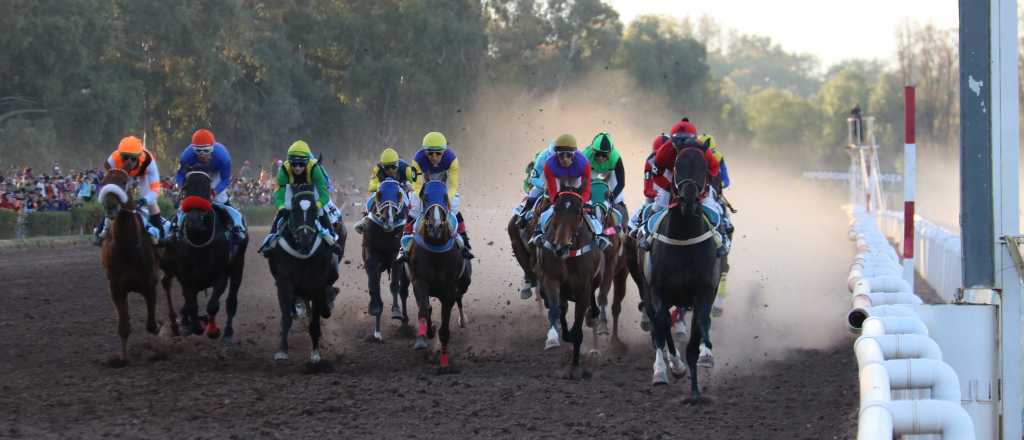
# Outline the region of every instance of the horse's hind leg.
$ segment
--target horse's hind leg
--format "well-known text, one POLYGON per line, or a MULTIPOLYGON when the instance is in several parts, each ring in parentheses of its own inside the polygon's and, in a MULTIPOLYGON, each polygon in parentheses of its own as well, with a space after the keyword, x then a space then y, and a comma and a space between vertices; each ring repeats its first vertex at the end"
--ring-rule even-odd
POLYGON ((573 351, 572 360, 564 375, 565 379, 582 379, 584 376, 584 372, 580 364, 580 352, 583 339, 583 324, 589 312, 590 306, 590 296, 585 292, 578 292, 576 298, 574 322, 571 329, 568 333, 568 338, 573 345, 573 351))
POLYGON ((612 308, 612 320, 613 320, 611 332, 612 338, 614 340, 618 340, 618 328, 619 318, 622 308, 622 304, 626 291, 627 273, 620 273, 615 276, 614 283, 614 294, 611 310, 612 308))
POLYGON ((119 288, 115 288, 111 287, 110 294, 118 319, 118 332, 121 343, 121 363, 128 363, 127 343, 131 331, 130 318, 128 314, 127 291, 119 288))
POLYGON ((227 276, 221 276, 215 283, 213 287, 213 292, 208 300, 207 309, 207 315, 208 319, 207 323, 206 332, 207 336, 211 339, 217 339, 222 334, 216 323, 216 316, 219 311, 220 305, 220 299, 227 287, 228 281, 227 276))
POLYGON ((146 289, 142 292, 146 305, 146 330, 152 334, 159 334, 159 327, 156 321, 156 285, 155 281, 152 286, 146 289))
POLYGON ((165 271, 161 280, 161 284, 166 297, 168 316, 169 321, 167 325, 171 335, 176 336, 180 335, 177 320, 177 315, 174 308, 171 291, 174 277, 171 273, 165 271))
POLYGON ((312 350, 310 354, 310 362, 314 364, 321 362, 320 344, 321 336, 321 312, 326 305, 324 298, 314 299, 312 306, 313 310, 309 324, 309 332, 312 344, 312 350))
MULTIPOLYGON (((449 365, 448 346, 450 338, 450 327, 451 313, 454 303, 448 296, 442 302, 442 308, 441 312, 442 322, 438 334, 441 343, 440 364, 440 372, 445 373, 450 372, 449 365)), ((449 293, 451 296, 454 292, 449 293)))
POLYGON ((700 393, 698 385, 698 366, 697 362, 700 344, 703 337, 700 324, 698 319, 692 319, 691 324, 691 334, 686 349, 686 362, 690 372, 691 384, 691 397, 686 401, 691 402, 696 402, 700 397, 700 393))
POLYGON ((223 337, 223 343, 228 344, 234 342, 234 338, 233 321, 237 311, 238 303, 238 294, 242 279, 243 267, 243 263, 240 262, 238 267, 234 270, 229 281, 228 294, 225 302, 227 319, 223 337))
POLYGON ((465 328, 467 322, 463 308, 462 297, 460 293, 455 301, 455 305, 458 307, 459 315, 459 328, 465 328))
POLYGON ((667 305, 663 303, 651 289, 651 293, 649 300, 646 304, 647 312, 651 321, 651 337, 654 344, 654 348, 656 357, 653 367, 652 383, 656 385, 668 383, 668 374, 664 351, 665 347, 668 342, 669 336, 670 318, 667 305))
POLYGON ((281 316, 279 349, 274 355, 274 360, 288 360, 288 337, 292 321, 292 314, 294 310, 294 301, 290 286, 281 280, 278 280, 278 297, 281 316))
POLYGON ((414 293, 418 308, 418 324, 416 336, 416 341, 414 347, 417 350, 422 350, 428 347, 427 341, 429 332, 430 320, 432 310, 431 310, 429 294, 429 287, 423 280, 417 280, 414 286, 414 293))

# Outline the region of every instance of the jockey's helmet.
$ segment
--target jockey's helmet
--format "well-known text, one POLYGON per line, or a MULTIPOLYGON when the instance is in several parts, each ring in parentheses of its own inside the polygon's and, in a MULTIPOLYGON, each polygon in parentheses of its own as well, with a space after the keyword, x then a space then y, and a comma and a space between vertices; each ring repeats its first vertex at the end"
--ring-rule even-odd
POLYGON ((383 165, 391 165, 396 164, 399 160, 399 156, 397 152, 392 148, 388 147, 383 150, 380 157, 380 163, 383 165))
POLYGON ((445 151, 448 147, 448 142, 445 136, 439 132, 429 132, 424 137, 422 141, 422 147, 429 151, 445 151))
POLYGON ((652 145, 652 151, 657 152, 660 147, 666 142, 669 141, 669 137, 663 133, 654 138, 652 145))
POLYGON ((703 134, 698 137, 698 139, 701 143, 705 145, 706 148, 713 149, 717 146, 717 144, 713 136, 707 134, 703 134))
POLYGON ((592 142, 591 146, 595 152, 600 154, 609 155, 613 148, 613 143, 611 139, 609 134, 605 132, 601 132, 596 135, 592 142))
POLYGON ((554 144, 554 148, 556 152, 565 151, 576 151, 578 147, 576 139, 573 135, 569 134, 562 134, 555 140, 554 144))
POLYGON ((287 152, 287 156, 291 159, 293 157, 303 157, 308 160, 312 155, 311 150, 309 146, 305 141, 301 140, 297 140, 290 146, 287 152))
POLYGON ((143 145, 140 138, 133 136, 127 136, 120 141, 117 151, 123 155, 132 155, 137 156, 143 153, 143 145))
POLYGON ((697 136, 697 127, 688 120, 681 120, 673 125, 670 131, 670 135, 675 135, 680 133, 684 133, 691 136, 697 136))
POLYGON ((214 134, 210 130, 206 129, 198 129, 193 133, 192 138, 192 145, 197 147, 201 147, 212 146, 215 142, 214 134))

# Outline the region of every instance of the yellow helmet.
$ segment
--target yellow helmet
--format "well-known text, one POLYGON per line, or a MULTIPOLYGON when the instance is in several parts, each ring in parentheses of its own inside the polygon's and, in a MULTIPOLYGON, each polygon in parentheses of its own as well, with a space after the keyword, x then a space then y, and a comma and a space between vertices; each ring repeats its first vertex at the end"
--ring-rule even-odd
POLYGON ((380 162, 385 165, 396 164, 399 160, 399 156, 397 152, 389 147, 384 149, 380 156, 380 162))
POLYGON ((446 137, 441 132, 429 132, 424 137, 422 143, 423 148, 434 151, 442 151, 447 149, 448 145, 446 137))
POLYGON ((699 141, 707 146, 708 148, 713 149, 716 147, 716 142, 713 136, 706 134, 701 134, 698 138, 699 141))
POLYGON ((306 142, 301 140, 297 140, 290 146, 287 152, 287 156, 300 156, 311 157, 312 155, 311 150, 309 146, 306 142))

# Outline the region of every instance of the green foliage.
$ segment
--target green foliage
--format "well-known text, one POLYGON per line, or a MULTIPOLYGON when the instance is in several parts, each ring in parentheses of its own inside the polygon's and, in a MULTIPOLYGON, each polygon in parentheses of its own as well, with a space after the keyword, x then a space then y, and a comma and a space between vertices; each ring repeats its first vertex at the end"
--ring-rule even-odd
POLYGON ((639 84, 655 92, 671 95, 677 111, 684 112, 694 112, 703 107, 701 100, 701 91, 709 76, 709 68, 706 62, 706 51, 704 45, 692 38, 685 36, 677 23, 663 17, 653 16, 640 16, 630 24, 623 41, 621 58, 623 63, 639 84))
POLYGON ((861 72, 851 69, 844 69, 836 72, 822 87, 818 93, 818 98, 823 114, 823 141, 831 145, 837 146, 846 144, 848 135, 847 122, 851 109, 856 105, 866 106, 871 92, 869 84, 861 72))
POLYGON ((26 214, 25 220, 25 237, 52 236, 72 235, 72 217, 70 213, 65 211, 39 211, 26 214))
POLYGON ((791 91, 774 88, 768 88, 753 94, 746 104, 747 119, 754 139, 758 145, 776 147, 801 148, 806 145, 814 145, 818 143, 816 139, 821 120, 818 109, 808 100, 791 91))
POLYGON ((768 37, 752 35, 739 35, 731 40, 726 51, 711 56, 711 68, 716 77, 727 78, 741 90, 749 92, 759 88, 771 87, 790 91, 803 96, 811 96, 817 91, 820 84, 815 71, 818 67, 818 60, 811 55, 789 53, 768 37))
POLYGON ((12 239, 16 237, 17 219, 18 213, 12 210, 6 209, 0 209, 0 239, 12 239))
POLYGON ((95 227, 99 224, 104 214, 102 207, 97 203, 87 203, 79 207, 76 207, 70 210, 70 229, 72 234, 88 234, 92 232, 95 227))

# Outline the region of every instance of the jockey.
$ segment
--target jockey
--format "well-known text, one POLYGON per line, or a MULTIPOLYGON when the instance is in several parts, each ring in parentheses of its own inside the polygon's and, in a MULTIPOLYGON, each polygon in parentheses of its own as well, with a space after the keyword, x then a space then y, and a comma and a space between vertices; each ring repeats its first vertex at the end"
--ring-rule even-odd
POLYGON ((193 132, 191 144, 180 154, 178 169, 175 178, 178 187, 183 187, 187 173, 193 171, 201 171, 206 173, 211 177, 213 206, 227 214, 228 228, 231 232, 230 239, 232 246, 238 246, 245 238, 244 224, 241 213, 231 205, 228 190, 232 175, 232 168, 231 157, 224 145, 215 141, 214 135, 210 130, 200 129, 193 132))
MULTIPOLYGON (((320 212, 319 219, 320 225, 328 231, 332 231, 331 222, 323 209, 330 201, 330 196, 327 177, 322 167, 314 157, 306 141, 297 140, 288 148, 287 159, 279 169, 277 176, 278 189, 274 192, 274 203, 278 210, 276 217, 271 225, 271 230, 260 249, 260 253, 274 246, 278 237, 277 229, 285 217, 287 211, 291 206, 292 184, 312 184, 317 195, 317 207, 320 212)), ((336 242, 330 243, 336 252, 340 252, 336 242)))
MULTIPOLYGON (((398 152, 389 147, 384 149, 381 154, 379 163, 372 168, 368 186, 368 191, 370 195, 366 205, 368 210, 371 202, 381 182, 387 179, 392 179, 399 183, 407 194, 412 191, 412 184, 416 179, 416 175, 414 169, 405 161, 400 158, 398 152)), ((364 217, 357 222, 354 226, 355 232, 362 233, 367 218, 364 212, 364 217)))
POLYGON ((619 152, 615 147, 609 133, 601 132, 594 137, 591 145, 585 148, 583 152, 591 166, 593 172, 609 175, 607 182, 611 191, 605 199, 610 202, 610 206, 617 205, 625 212, 624 198, 625 174, 623 163, 619 152))
MULTIPOLYGON (((105 170, 118 169, 125 171, 138 188, 150 215, 148 220, 158 231, 158 239, 163 241, 164 237, 163 221, 157 201, 160 191, 160 179, 158 167, 155 157, 147 150, 143 146, 142 140, 134 136, 128 136, 121 140, 116 151, 111 154, 104 163, 105 170)), ((106 232, 106 221, 104 215, 94 232, 94 245, 100 245, 106 232)))
MULTIPOLYGON (((654 183, 657 194, 654 205, 655 212, 663 210, 671 203, 672 172, 678 152, 685 148, 697 148, 701 150, 708 165, 708 179, 712 180, 718 177, 720 170, 719 162, 707 145, 699 141, 697 137, 697 129, 689 120, 685 118, 672 126, 670 140, 661 146, 656 154, 652 169, 655 175, 652 179, 654 183)), ((713 188, 709 188, 709 192, 713 197, 702 197, 701 202, 704 206, 721 218, 723 209, 716 199, 713 188)), ((729 244, 726 235, 721 233, 722 241, 718 251, 720 256, 724 255, 728 252, 729 244)), ((641 248, 648 248, 650 244, 650 233, 646 238, 640 242, 641 248)), ((718 221, 718 225, 721 230, 724 222, 718 221)))
MULTIPOLYGON (((413 181, 414 193, 419 194, 425 182, 437 180, 445 182, 447 186, 450 212, 455 215, 458 222, 458 230, 462 243, 462 254, 465 259, 472 259, 471 246, 466 231, 465 222, 459 210, 460 198, 458 191, 458 179, 459 163, 454 151, 449 148, 446 137, 441 132, 430 132, 425 135, 422 141, 422 149, 417 152, 413 159, 413 174, 418 177, 413 181)), ((423 208, 419 197, 413 197, 410 216, 415 219, 419 219, 423 208)), ((406 224, 404 232, 404 237, 411 237, 413 233, 413 222, 406 224)), ((407 260, 408 249, 404 245, 397 260, 403 262, 407 260)), ((402 243, 412 243, 408 238, 403 238, 402 243)))
POLYGON ((544 177, 544 166, 547 162, 555 153, 553 140, 550 144, 536 154, 530 168, 530 174, 528 178, 529 189, 525 198, 514 210, 514 214, 518 215, 517 225, 522 228, 529 214, 532 210, 536 202, 545 191, 546 185, 546 181, 544 177))
MULTIPOLYGON (((577 144, 575 137, 569 134, 563 134, 554 141, 554 153, 544 164, 544 174, 549 198, 554 202, 561 191, 573 191, 579 193, 585 206, 587 220, 597 240, 599 249, 606 249, 610 242, 603 234, 603 227, 596 218, 590 205, 591 187, 591 167, 585 155, 578 151, 577 144)), ((543 227, 537 227, 530 241, 531 244, 538 245, 543 236, 543 227)), ((541 225, 545 225, 554 211, 553 207, 549 207, 541 216, 541 225)))
MULTIPOLYGON (((720 172, 718 178, 712 180, 712 185, 719 203, 729 208, 733 208, 724 195, 724 189, 730 186, 730 179, 726 162, 723 155, 717 147, 718 145, 713 136, 707 134, 703 134, 697 138, 705 144, 719 162, 720 166, 720 172)), ((723 212, 722 220, 731 240, 734 228, 729 210, 726 208, 723 212)))
POLYGON ((629 221, 629 227, 631 231, 638 231, 638 226, 642 223, 649 206, 653 204, 658 193, 655 189, 653 180, 654 174, 653 172, 654 160, 658 150, 662 145, 671 139, 663 133, 654 138, 652 145, 652 151, 645 160, 644 167, 643 193, 645 198, 645 204, 634 212, 629 221))

